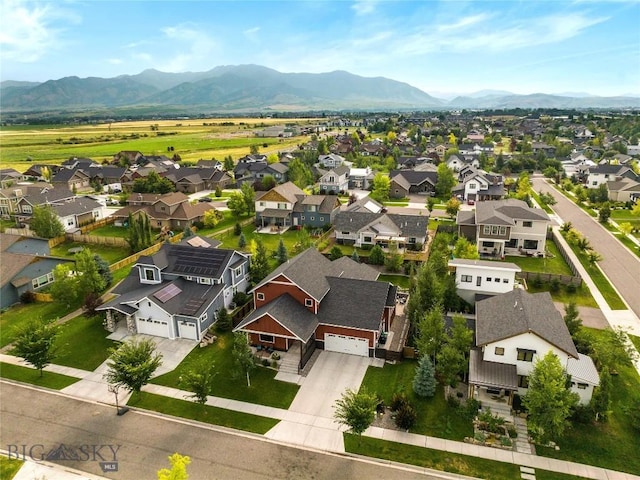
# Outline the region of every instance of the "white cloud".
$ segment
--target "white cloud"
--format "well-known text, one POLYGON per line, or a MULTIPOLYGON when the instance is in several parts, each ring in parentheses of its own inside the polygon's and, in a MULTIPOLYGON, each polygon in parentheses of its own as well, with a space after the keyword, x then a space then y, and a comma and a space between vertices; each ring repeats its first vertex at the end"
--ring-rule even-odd
POLYGON ((485 13, 464 17, 457 21, 453 23, 441 24, 437 26, 437 31, 444 32, 454 30, 459 30, 483 22, 490 20, 491 15, 485 13))
POLYGON ((110 58, 105 61, 108 63, 114 65, 119 65, 123 63, 123 60, 118 58, 110 58))
POLYGON ((208 68, 211 61, 210 57, 217 47, 217 42, 206 33, 189 24, 181 24, 176 26, 166 27, 161 30, 167 39, 171 40, 171 46, 167 47, 168 57, 160 68, 164 71, 173 72, 180 72, 193 69, 198 70, 204 67, 208 68), (174 47, 174 51, 178 52, 171 56, 171 47, 174 47))
POLYGON ((374 13, 376 6, 376 2, 371 0, 356 0, 351 8, 355 13, 357 15, 368 15, 374 13))
POLYGON ((254 27, 245 30, 242 32, 245 38, 247 38, 250 42, 254 43, 258 43, 259 40, 258 35, 261 29, 260 27, 254 27))
POLYGON ((59 4, 14 0, 3 0, 0 18, 0 45, 3 57, 7 59, 25 63, 32 63, 47 55, 51 51, 60 47, 66 26, 81 23, 81 18, 75 13, 65 8, 61 8, 59 4))

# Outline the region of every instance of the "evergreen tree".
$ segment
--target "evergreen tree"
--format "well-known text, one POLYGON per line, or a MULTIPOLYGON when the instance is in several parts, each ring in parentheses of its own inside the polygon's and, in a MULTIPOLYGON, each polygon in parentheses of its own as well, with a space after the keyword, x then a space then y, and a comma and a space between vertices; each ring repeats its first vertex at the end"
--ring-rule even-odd
POLYGON ((288 253, 282 238, 280 238, 277 249, 276 254, 279 265, 285 263, 288 259, 288 253))
POLYGON ((571 336, 574 337, 577 332, 582 325, 582 321, 579 315, 579 311, 578 310, 575 302, 571 302, 564 305, 565 311, 564 320, 567 327, 571 336))
POLYGON ((247 244, 246 238, 244 234, 245 233, 241 233, 238 242, 238 247, 241 249, 245 248, 245 247, 247 244))
POLYGON ((385 256, 383 250, 379 245, 375 245, 371 250, 369 255, 368 262, 373 265, 383 265, 385 260, 385 256))
POLYGON ((234 235, 237 236, 241 235, 242 231, 242 229, 240 223, 236 222, 236 223, 234 226, 234 235))
POLYGON ((356 249, 354 247, 354 250, 351 256, 351 259, 359 263, 360 262, 360 258, 356 249))
POLYGON ((436 390, 436 383, 434 367, 428 355, 422 355, 416 368, 416 371, 413 382, 413 389, 416 394, 421 397, 433 397, 436 390))
POLYGON ((101 293, 105 286, 104 278, 100 274, 94 256, 89 249, 85 248, 76 255, 76 270, 78 273, 78 283, 77 287, 80 298, 85 298, 85 296, 91 293, 101 293))
POLYGON ((267 252, 266 248, 263 243, 261 239, 258 239, 256 243, 256 253, 251 258, 251 275, 252 281, 256 284, 266 277, 269 271, 267 252))
POLYGON ((338 259, 344 256, 341 249, 336 245, 330 250, 329 257, 329 259, 333 261, 338 259))
POLYGON ((217 313, 216 329, 221 332, 226 332, 231 331, 232 327, 233 327, 232 323, 232 319, 228 312, 223 306, 217 313))

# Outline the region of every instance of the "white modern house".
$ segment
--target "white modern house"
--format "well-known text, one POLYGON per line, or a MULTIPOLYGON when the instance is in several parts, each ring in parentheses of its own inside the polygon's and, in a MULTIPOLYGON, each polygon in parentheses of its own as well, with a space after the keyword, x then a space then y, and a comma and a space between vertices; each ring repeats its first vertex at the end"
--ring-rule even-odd
POLYGON ((452 269, 455 276, 458 295, 466 301, 473 304, 476 300, 476 295, 486 295, 490 296, 509 292, 513 290, 516 284, 515 277, 516 273, 520 272, 521 268, 513 263, 482 260, 464 259, 453 259, 448 262, 448 266, 452 269))

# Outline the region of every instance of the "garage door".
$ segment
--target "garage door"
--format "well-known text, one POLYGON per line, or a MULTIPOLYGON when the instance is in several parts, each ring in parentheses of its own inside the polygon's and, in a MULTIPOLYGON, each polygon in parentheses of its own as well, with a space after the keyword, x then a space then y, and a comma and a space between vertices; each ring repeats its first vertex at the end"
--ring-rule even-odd
POLYGON ((188 322, 184 322, 180 321, 178 324, 178 336, 181 338, 197 340, 197 332, 195 323, 188 322))
POLYGON ((369 356, 369 344, 367 339, 342 335, 327 333, 325 336, 325 344, 324 346, 325 350, 362 356, 369 356))
POLYGON ((138 318, 137 323, 138 329, 138 333, 152 335, 167 338, 169 338, 168 322, 159 320, 148 319, 144 319, 138 318))

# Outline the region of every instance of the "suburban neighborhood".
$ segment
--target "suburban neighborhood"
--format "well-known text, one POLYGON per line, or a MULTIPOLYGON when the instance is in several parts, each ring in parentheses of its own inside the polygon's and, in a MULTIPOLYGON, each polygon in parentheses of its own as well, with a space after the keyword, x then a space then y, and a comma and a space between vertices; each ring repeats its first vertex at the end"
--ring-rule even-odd
MULTIPOLYGON (((184 161, 177 136, 166 154, 126 149, 95 157, 73 157, 58 164, 34 161, 27 169, 3 168, 0 172, 1 309, 0 356, 2 381, 48 388, 72 398, 112 407, 120 423, 142 410, 240 430, 286 445, 447 470, 429 457, 438 450, 464 465, 450 472, 480 478, 636 478, 640 471, 636 450, 640 432, 640 304, 640 157, 638 116, 570 112, 499 114, 458 111, 434 113, 338 115, 253 129, 244 154, 184 161), (504 474, 484 476, 495 467, 504 474)), ((92 474, 118 477, 89 464, 92 474)))

